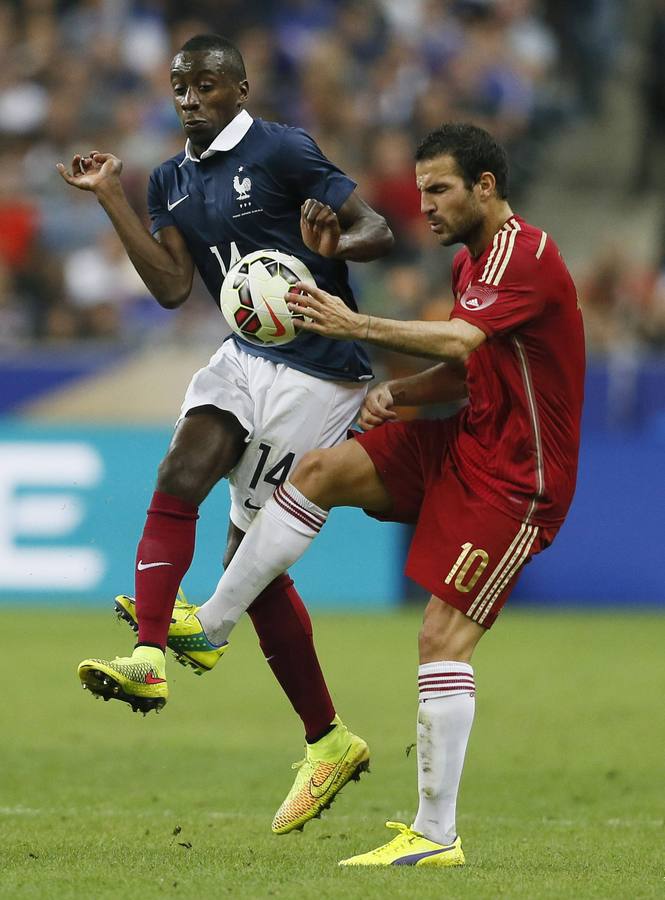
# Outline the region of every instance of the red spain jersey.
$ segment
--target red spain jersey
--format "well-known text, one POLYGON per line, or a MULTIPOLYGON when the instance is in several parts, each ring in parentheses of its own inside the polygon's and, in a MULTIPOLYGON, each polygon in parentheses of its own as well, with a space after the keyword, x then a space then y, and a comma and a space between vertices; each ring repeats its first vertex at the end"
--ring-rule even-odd
POLYGON ((576 481, 585 361, 583 326, 575 286, 555 244, 548 234, 514 215, 506 222, 483 253, 474 261, 466 247, 456 254, 453 264, 452 282, 455 302, 450 318, 461 318, 484 331, 488 339, 470 355, 467 365, 468 404, 457 416, 456 433, 450 449, 461 476, 477 494, 504 513, 537 526, 560 526, 572 500, 576 481))

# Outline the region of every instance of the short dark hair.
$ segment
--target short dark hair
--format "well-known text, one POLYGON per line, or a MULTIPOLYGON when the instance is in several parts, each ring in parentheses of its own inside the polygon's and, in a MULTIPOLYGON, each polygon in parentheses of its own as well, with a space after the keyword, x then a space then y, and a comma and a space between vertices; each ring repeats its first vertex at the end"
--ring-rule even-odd
POLYGON ((196 35, 185 42, 178 52, 217 51, 224 55, 224 65, 227 72, 238 81, 246 80, 246 72, 243 58, 236 45, 226 38, 217 34, 210 33, 196 35))
POLYGON ((462 174, 467 188, 471 188, 478 180, 483 172, 491 172, 495 177, 497 194, 505 199, 508 193, 508 163, 506 151, 486 130, 468 123, 449 122, 430 132, 421 142, 416 151, 416 161, 426 160, 447 154, 454 158, 462 174))

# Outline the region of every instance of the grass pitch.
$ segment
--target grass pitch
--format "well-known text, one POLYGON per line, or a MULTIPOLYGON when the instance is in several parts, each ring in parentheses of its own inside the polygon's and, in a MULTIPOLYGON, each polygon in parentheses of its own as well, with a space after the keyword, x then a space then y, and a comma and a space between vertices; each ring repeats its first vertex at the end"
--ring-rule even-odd
POLYGON ((468 861, 466 869, 339 870, 337 859, 372 848, 392 836, 382 825, 387 818, 411 822, 416 802, 415 753, 405 753, 415 739, 416 687, 416 636, 419 613, 315 617, 319 651, 339 709, 347 724, 368 739, 372 752, 372 774, 345 788, 331 810, 300 833, 279 837, 270 834, 271 817, 291 784, 290 763, 303 754, 300 727, 261 656, 248 621, 236 630, 231 650, 213 673, 200 678, 172 663, 169 668, 171 699, 159 717, 134 715, 125 704, 96 702, 79 688, 74 668, 83 656, 125 653, 132 644, 129 632, 107 613, 3 610, 0 673, 4 694, 0 716, 3 756, 0 772, 0 896, 4 898, 217 898, 492 898, 652 898, 665 896, 665 724, 662 712, 665 618, 643 615, 621 616, 505 613, 476 654, 477 708, 457 817, 468 861))

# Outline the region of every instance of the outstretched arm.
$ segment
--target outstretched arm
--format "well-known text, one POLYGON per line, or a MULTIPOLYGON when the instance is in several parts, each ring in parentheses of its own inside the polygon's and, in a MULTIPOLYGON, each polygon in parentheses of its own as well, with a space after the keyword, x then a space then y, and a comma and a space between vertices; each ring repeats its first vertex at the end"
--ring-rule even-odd
POLYGON ((386 255, 391 249, 394 243, 394 237, 384 218, 377 213, 354 192, 347 199, 337 214, 329 206, 311 198, 305 201, 301 208, 301 232, 303 240, 307 247, 325 257, 355 261, 369 261, 386 255))
POLYGON ((462 363, 441 363, 415 375, 391 380, 378 384, 369 391, 363 404, 358 423, 363 430, 369 430, 386 421, 397 419, 393 406, 418 406, 436 403, 446 403, 465 399, 467 395, 466 370, 462 363))
POLYGON ((150 292, 163 307, 172 308, 179 306, 187 299, 191 290, 193 275, 193 262, 180 231, 173 225, 158 231, 159 240, 150 234, 128 202, 119 177, 122 170, 122 161, 111 154, 92 151, 88 157, 74 156, 70 173, 61 162, 56 167, 63 179, 70 185, 79 189, 92 192, 105 211, 122 242, 131 261, 150 292))
POLYGON ((292 311, 306 315, 308 320, 294 320, 298 329, 312 332, 336 339, 362 340, 385 348, 412 355, 429 357, 441 360, 465 362, 468 357, 487 338, 483 331, 462 319, 456 318, 446 321, 400 321, 360 314, 347 307, 341 299, 318 288, 298 283, 291 289, 301 291, 300 295, 287 294, 286 298, 292 311))

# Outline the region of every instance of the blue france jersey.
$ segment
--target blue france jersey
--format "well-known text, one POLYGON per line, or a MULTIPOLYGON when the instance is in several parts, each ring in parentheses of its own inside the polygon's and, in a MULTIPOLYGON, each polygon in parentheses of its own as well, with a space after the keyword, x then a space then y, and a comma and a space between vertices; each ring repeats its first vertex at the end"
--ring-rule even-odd
MULTIPOLYGON (((183 236, 197 268, 218 306, 221 286, 226 270, 242 256, 259 249, 277 249, 293 255, 306 263, 319 287, 342 298, 351 309, 357 309, 349 283, 346 262, 322 257, 305 247, 300 234, 300 205, 310 197, 326 203, 337 212, 357 185, 324 156, 314 141, 303 130, 255 118, 236 146, 215 152, 196 162, 183 151, 160 165, 152 172, 147 193, 152 233, 168 226, 176 226, 183 236)), ((336 341, 319 335, 300 333, 292 343, 276 347, 258 347, 234 335, 234 339, 251 355, 261 356, 321 378, 356 381, 371 378, 371 367, 364 349, 354 342, 336 341)))

